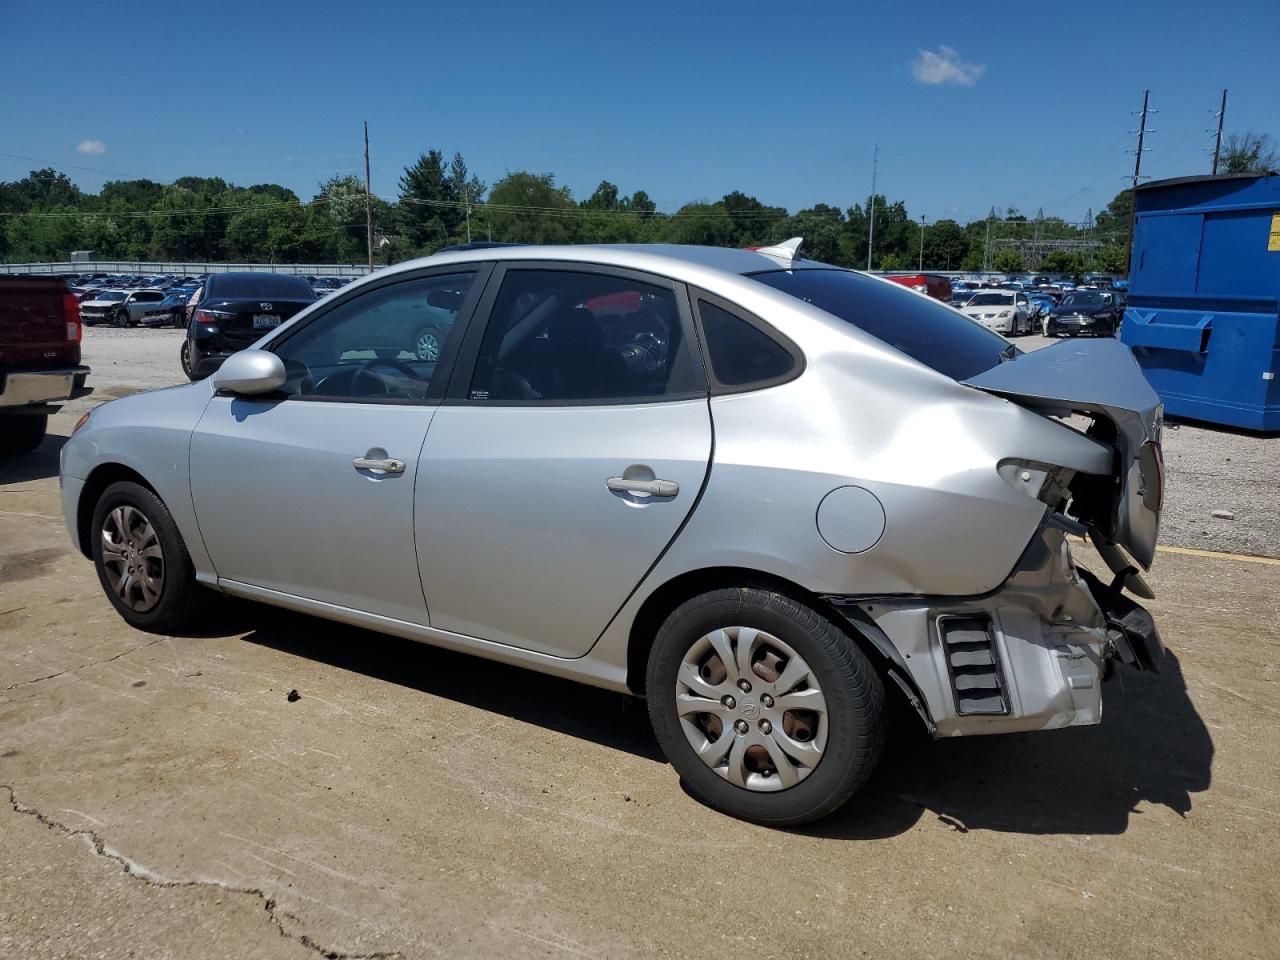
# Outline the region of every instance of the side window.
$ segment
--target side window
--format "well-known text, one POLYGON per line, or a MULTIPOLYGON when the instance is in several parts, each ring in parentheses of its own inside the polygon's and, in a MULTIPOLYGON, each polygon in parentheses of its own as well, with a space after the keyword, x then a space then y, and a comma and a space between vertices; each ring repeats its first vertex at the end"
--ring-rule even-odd
POLYGON ((581 402, 656 399, 690 394, 703 389, 683 334, 675 296, 670 288, 618 276, 567 270, 515 269, 507 271, 490 314, 468 395, 470 399, 484 401, 577 401, 581 402))
POLYGON ((469 272, 405 281, 369 291, 325 314, 273 348, 285 363, 288 379, 282 390, 292 396, 333 399, 421 400, 427 396, 447 339, 475 276, 469 272))
POLYGON ((698 310, 714 377, 722 386, 737 387, 752 385, 766 385, 790 374, 797 362, 790 352, 765 333, 744 319, 704 300, 698 300, 698 310))

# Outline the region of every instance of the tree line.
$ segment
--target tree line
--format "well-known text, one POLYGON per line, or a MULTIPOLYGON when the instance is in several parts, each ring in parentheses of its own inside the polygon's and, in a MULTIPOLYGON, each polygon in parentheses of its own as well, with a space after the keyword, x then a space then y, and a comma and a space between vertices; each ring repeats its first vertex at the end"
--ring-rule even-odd
MULTIPOLYGON (((396 200, 370 199, 378 263, 389 263, 434 252, 443 246, 473 240, 538 243, 625 243, 668 242, 741 247, 773 243, 803 235, 808 256, 840 265, 864 267, 874 209, 874 269, 1031 270, 1076 273, 1092 270, 1124 272, 1124 237, 1132 207, 1132 192, 1123 190, 1088 224, 1008 210, 963 224, 949 218, 926 223, 910 216, 905 203, 878 194, 850 207, 821 203, 793 212, 735 190, 716 200, 694 200, 673 213, 661 213, 643 189, 624 195, 616 184, 603 180, 588 198, 577 199, 550 174, 515 170, 489 186, 469 171, 463 156, 432 149, 403 170, 396 200)), ((240 187, 217 177, 182 177, 166 185, 146 179, 108 181, 97 194, 84 192, 63 173, 47 167, 13 182, 0 182, 0 259, 10 262, 63 261, 74 250, 92 250, 99 259, 300 263, 363 263, 367 256, 364 184, 354 176, 331 176, 307 201, 278 183, 240 187)), ((1256 137, 1249 141, 1247 163, 1273 163, 1274 157, 1256 137)), ((1230 172, 1237 159, 1229 151, 1225 166, 1230 172)))

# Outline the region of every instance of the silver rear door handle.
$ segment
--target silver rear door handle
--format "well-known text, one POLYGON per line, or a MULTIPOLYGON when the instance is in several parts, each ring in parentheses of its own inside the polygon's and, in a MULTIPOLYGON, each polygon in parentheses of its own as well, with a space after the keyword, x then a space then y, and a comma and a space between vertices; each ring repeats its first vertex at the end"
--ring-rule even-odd
POLYGON ((376 458, 358 457, 352 460, 355 470, 366 470, 377 473, 390 474, 400 474, 404 473, 406 466, 404 461, 393 458, 376 458))
POLYGON ((607 487, 611 492, 645 494, 657 497, 671 498, 677 496, 679 491, 679 486, 677 482, 667 480, 651 479, 630 479, 623 477, 612 477, 607 479, 607 487))

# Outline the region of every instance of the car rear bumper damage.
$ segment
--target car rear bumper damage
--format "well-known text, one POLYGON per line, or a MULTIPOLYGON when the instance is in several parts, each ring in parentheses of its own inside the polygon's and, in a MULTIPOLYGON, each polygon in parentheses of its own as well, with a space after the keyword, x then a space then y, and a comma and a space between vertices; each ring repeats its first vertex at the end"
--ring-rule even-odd
POLYGON ((1117 582, 1109 586, 1075 564, 1066 535, 1073 522, 1051 514, 1005 583, 989 594, 970 598, 827 598, 887 658, 890 677, 902 688, 936 737, 1040 730, 1100 723, 1102 715, 1102 683, 1111 657, 1140 669, 1156 670, 1164 648, 1149 612, 1125 595, 1117 582))

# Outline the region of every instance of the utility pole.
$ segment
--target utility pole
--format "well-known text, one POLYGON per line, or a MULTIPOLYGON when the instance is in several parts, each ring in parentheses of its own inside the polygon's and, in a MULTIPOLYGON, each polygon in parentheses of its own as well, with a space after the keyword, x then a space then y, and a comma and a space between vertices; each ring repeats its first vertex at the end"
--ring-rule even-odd
POLYGON ((1140 170, 1141 160, 1144 150, 1144 142, 1147 131, 1146 124, 1148 114, 1149 90, 1144 90, 1143 103, 1140 115, 1140 124, 1137 134, 1138 139, 1135 154, 1135 169, 1132 177, 1131 190, 1133 194, 1126 241, 1125 258, 1126 272, 1131 258, 1134 227, 1136 219, 1136 189, 1141 178, 1140 170))
POLYGON ((1227 89, 1223 89, 1220 108, 1217 114, 1217 125, 1215 139, 1215 144, 1213 153, 1212 174, 1217 175, 1219 162, 1227 96, 1227 89))
POLYGON ((373 236, 371 202, 370 169, 368 130, 367 121, 364 121, 364 150, 365 172, 365 194, 368 266, 371 274, 373 270, 373 236))
POLYGON ((472 242, 470 223, 469 185, 464 185, 464 205, 466 221, 466 236, 468 245, 472 242))
POLYGON ((922 214, 921 219, 919 249, 918 270, 923 271, 923 248, 926 217, 922 214))
POLYGON ((878 144, 876 144, 873 156, 873 173, 870 203, 870 214, 867 254, 867 271, 872 270, 872 255, 874 238, 876 183, 878 168, 878 144))

